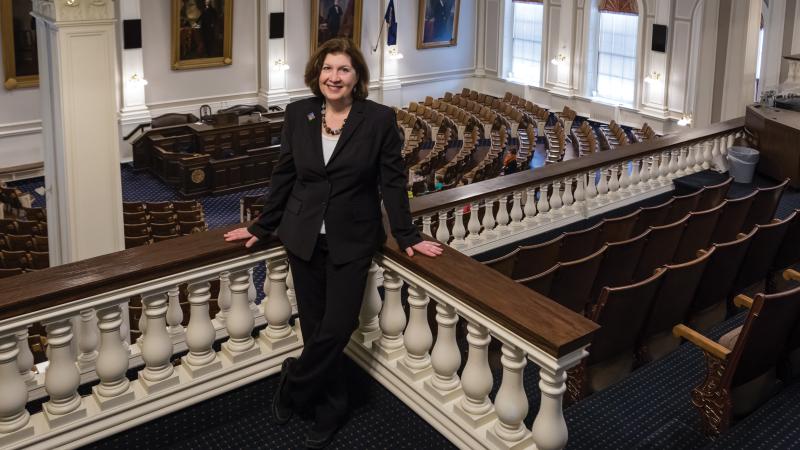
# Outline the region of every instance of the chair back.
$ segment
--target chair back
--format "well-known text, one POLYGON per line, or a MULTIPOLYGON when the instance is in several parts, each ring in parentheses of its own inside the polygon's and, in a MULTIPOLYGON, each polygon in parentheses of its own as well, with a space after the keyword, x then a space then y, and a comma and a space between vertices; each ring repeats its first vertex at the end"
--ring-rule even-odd
POLYGON ((632 284, 634 279, 634 273, 650 232, 649 230, 637 236, 624 241, 608 243, 605 253, 596 277, 594 283, 590 296, 591 301, 598 299, 601 289, 605 287, 618 287, 632 284))
POLYGON ((150 235, 144 235, 142 236, 125 236, 125 247, 126 249, 149 244, 153 241, 150 235))
POLYGON ((707 210, 715 207, 724 201, 733 179, 732 177, 728 177, 726 180, 718 184, 704 187, 701 191, 700 198, 697 205, 697 210, 707 210))
POLYGON ((517 260, 517 256, 521 249, 518 248, 511 252, 498 258, 488 261, 484 261, 483 264, 490 267, 508 277, 511 277, 517 260))
POLYGON ((562 243, 559 255, 559 261, 563 262, 572 261, 584 258, 597 251, 602 244, 601 239, 602 228, 603 224, 600 222, 589 228, 572 232, 566 232, 562 234, 562 243))
POLYGON ((0 250, 0 263, 2 263, 2 267, 8 269, 14 269, 16 268, 25 269, 29 267, 29 263, 28 256, 26 251, 20 251, 0 250))
POLYGON ((4 278, 22 274, 23 273, 23 269, 19 268, 14 268, 8 269, 0 267, 0 278, 4 278))
POLYGON ((780 246, 777 254, 773 262, 773 269, 778 270, 786 268, 796 263, 800 262, 800 209, 796 209, 793 214, 794 218, 792 220, 780 246))
POLYGON ((625 216, 603 219, 602 224, 602 230, 601 241, 608 244, 628 240, 631 236, 639 216, 640 210, 637 210, 625 216))
POLYGON ((576 312, 583 314, 586 306, 589 302, 592 288, 606 249, 605 245, 594 253, 579 260, 560 263, 548 296, 558 303, 576 312))
MULTIPOLYGON (((746 196, 734 199, 727 199, 711 238, 711 243, 722 243, 736 240, 738 233, 743 232, 744 222, 757 193, 754 191, 746 196)), ((745 233, 750 233, 748 229, 745 233)))
POLYGON ((153 235, 166 236, 178 235, 180 231, 178 227, 175 222, 171 223, 151 223, 150 226, 153 235))
POLYGON ((123 202, 123 212, 127 213, 140 212, 145 211, 145 206, 143 202, 123 202))
POLYGON ((612 358, 625 352, 634 353, 638 338, 645 323, 657 290, 660 286, 665 269, 659 268, 650 278, 634 284, 615 287, 603 287, 597 304, 592 308, 591 319, 601 326, 593 338, 588 363, 592 364, 612 358))
POLYGON ((35 220, 29 220, 17 219, 17 230, 16 234, 23 235, 28 235, 39 234, 39 222, 35 220))
POLYGON ((138 237, 149 236, 150 230, 148 224, 144 223, 137 224, 124 224, 124 237, 138 237))
POLYGON ((137 212, 123 212, 123 224, 133 224, 144 223, 148 220, 146 211, 142 210, 137 212))
POLYGON ((39 251, 49 251, 49 245, 47 236, 35 236, 35 234, 32 238, 33 242, 34 250, 39 251))
POLYGON ((767 188, 757 188, 755 197, 743 225, 743 230, 748 231, 756 225, 769 223, 774 217, 776 211, 781 197, 790 179, 788 178, 781 183, 775 186, 767 188))
POLYGON ((555 275, 561 264, 557 264, 550 268, 540 273, 526 278, 515 280, 517 282, 545 296, 549 296, 555 275))
POLYGON ((179 113, 168 113, 152 119, 151 122, 151 128, 155 129, 163 127, 179 125, 193 123, 199 120, 194 114, 189 113, 185 114, 179 113))
POLYGON ((38 270, 43 269, 50 267, 49 260, 49 253, 47 252, 30 251, 29 254, 30 258, 29 261, 32 269, 38 270))
POLYGON ((153 211, 148 213, 149 217, 149 222, 152 224, 175 224, 178 218, 177 214, 172 211, 153 211))
POLYGON ((30 251, 34 249, 33 240, 31 235, 16 235, 7 234, 5 237, 8 249, 12 251, 30 251))
POLYGON ((666 223, 672 223, 681 219, 691 212, 696 210, 702 190, 695 191, 696 192, 681 196, 674 196, 671 206, 666 218, 666 223))
POLYGON ((708 248, 710 244, 712 234, 717 223, 724 204, 720 204, 709 210, 694 212, 690 212, 686 227, 673 257, 673 263, 680 263, 689 261, 695 259, 698 250, 708 248))
POLYGON ((16 234, 18 226, 16 220, 12 219, 0 218, 0 234, 16 234))
POLYGON ((771 269, 779 248, 792 222, 798 214, 796 210, 786 219, 763 225, 755 225, 756 232, 748 249, 743 263, 740 268, 734 287, 735 291, 739 292, 751 285, 764 279, 771 269))
POLYGON ((667 215, 675 199, 669 199, 669 200, 659 205, 648 207, 644 207, 640 208, 636 223, 633 231, 633 235, 639 235, 648 229, 653 226, 660 226, 665 224, 667 215))
POLYGON ((512 279, 523 279, 543 272, 554 266, 558 261, 562 241, 560 236, 549 241, 543 243, 520 247, 516 265, 512 274, 512 279))
POLYGON ((679 221, 667 225, 650 227, 650 232, 638 263, 634 276, 635 281, 642 280, 650 277, 655 269, 671 262, 678 245, 683 234, 688 217, 688 215, 679 221))
POLYGON ((202 205, 199 201, 195 200, 176 200, 172 202, 175 211, 202 211, 202 205))
POLYGON ((169 201, 165 201, 161 202, 146 202, 146 208, 148 213, 157 212, 161 212, 172 211, 174 210, 173 203, 169 201))

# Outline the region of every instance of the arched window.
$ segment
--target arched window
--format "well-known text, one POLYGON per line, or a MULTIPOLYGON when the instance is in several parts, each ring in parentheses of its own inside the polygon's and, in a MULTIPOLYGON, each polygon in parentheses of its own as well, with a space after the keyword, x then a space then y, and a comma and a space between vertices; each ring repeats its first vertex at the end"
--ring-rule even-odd
POLYGON ((544 8, 541 0, 513 0, 513 7, 511 69, 510 78, 532 85, 538 86, 540 82, 542 51, 542 33, 544 8))
POLYGON ((598 2, 599 11, 597 55, 597 74, 595 91, 594 95, 600 98, 627 104, 633 104, 636 81, 636 49, 638 30, 638 11, 636 5, 636 0, 602 0, 598 2))

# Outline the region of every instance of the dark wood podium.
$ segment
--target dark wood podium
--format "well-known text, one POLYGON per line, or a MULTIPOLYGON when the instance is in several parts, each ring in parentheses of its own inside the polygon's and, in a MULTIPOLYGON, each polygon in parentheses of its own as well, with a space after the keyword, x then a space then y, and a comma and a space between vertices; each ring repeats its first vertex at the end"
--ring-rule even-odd
POLYGON ((211 194, 223 194, 252 188, 268 184, 274 165, 278 158, 283 118, 282 113, 264 118, 254 118, 250 116, 238 117, 238 123, 226 125, 211 125, 202 123, 188 124, 159 128, 148 131, 133 142, 133 154, 134 170, 148 170, 166 183, 178 187, 180 195, 187 198, 211 194))
POLYGON ((779 181, 783 180, 787 177, 791 178, 789 185, 796 189, 800 187, 800 112, 774 108, 766 108, 759 105, 752 105, 747 107, 745 119, 745 126, 757 139, 760 156, 757 168, 759 173, 779 181))

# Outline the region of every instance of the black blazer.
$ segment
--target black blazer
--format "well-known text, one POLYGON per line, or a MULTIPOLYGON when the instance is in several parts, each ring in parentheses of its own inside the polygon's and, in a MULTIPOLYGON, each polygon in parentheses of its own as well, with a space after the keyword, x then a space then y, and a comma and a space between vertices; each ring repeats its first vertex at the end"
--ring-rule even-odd
POLYGON ((330 257, 333 263, 340 264, 374 254, 386 239, 381 217, 381 196, 384 203, 393 235, 402 249, 411 246, 423 240, 411 219, 406 186, 407 178, 401 154, 403 136, 397 126, 395 112, 390 108, 368 100, 353 102, 350 113, 328 164, 324 163, 321 138, 321 98, 314 97, 289 104, 285 110, 280 156, 272 174, 270 190, 266 197, 262 212, 248 230, 262 240, 277 229, 278 236, 289 251, 304 260, 310 260, 324 217, 330 257))

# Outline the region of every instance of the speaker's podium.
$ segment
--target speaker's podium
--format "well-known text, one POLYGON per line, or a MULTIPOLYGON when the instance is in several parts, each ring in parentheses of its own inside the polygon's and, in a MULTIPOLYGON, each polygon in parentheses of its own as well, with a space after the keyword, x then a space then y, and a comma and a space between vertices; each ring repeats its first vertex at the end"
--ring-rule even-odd
POLYGON ((745 125, 758 141, 757 147, 760 152, 760 156, 757 168, 758 173, 779 181, 783 180, 788 177, 792 179, 788 184, 796 189, 800 187, 800 135, 800 112, 787 109, 768 107, 757 105, 752 105, 747 107, 745 119, 745 125))

